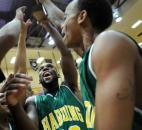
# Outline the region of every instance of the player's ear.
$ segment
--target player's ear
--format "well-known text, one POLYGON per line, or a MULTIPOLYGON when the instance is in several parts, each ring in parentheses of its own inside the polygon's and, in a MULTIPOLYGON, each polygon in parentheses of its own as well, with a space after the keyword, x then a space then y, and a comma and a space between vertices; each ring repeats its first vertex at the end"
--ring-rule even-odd
POLYGON ((85 10, 83 10, 79 13, 77 21, 79 25, 80 24, 81 24, 86 20, 87 16, 87 11, 85 10))

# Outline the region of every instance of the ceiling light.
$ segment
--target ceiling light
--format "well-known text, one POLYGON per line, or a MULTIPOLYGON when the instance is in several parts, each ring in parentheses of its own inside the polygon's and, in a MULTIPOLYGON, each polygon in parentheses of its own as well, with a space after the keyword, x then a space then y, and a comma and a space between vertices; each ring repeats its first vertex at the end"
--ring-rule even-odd
POLYGON ((134 23, 131 27, 132 29, 133 27, 133 29, 138 27, 142 22, 142 20, 138 20, 138 21, 134 23))
POLYGON ((115 20, 117 23, 122 21, 123 18, 121 17, 116 18, 115 20))
POLYGON ((15 63, 16 59, 16 57, 12 57, 10 63, 13 64, 15 63))
POLYGON ((141 46, 142 46, 142 42, 140 43, 137 44, 141 46))
POLYGON ((118 18, 120 14, 119 15, 119 10, 115 8, 114 10, 113 8, 113 18, 118 18))
POLYGON ((60 60, 59 61, 58 59, 57 64, 60 64, 60 60))
POLYGON ((42 62, 44 59, 44 57, 39 57, 36 62, 37 62, 37 64, 43 63, 42 62))
POLYGON ((49 40, 48 44, 51 45, 55 45, 55 43, 52 37, 50 37, 49 40))

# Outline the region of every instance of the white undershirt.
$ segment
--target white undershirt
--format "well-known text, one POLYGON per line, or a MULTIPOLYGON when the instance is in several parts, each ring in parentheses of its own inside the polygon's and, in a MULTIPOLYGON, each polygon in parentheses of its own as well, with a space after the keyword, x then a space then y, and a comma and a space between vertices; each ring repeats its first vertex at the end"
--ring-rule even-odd
POLYGON ((97 79, 96 75, 92 67, 92 53, 94 45, 94 43, 91 47, 88 58, 89 58, 88 61, 88 63, 89 69, 94 78, 97 79))

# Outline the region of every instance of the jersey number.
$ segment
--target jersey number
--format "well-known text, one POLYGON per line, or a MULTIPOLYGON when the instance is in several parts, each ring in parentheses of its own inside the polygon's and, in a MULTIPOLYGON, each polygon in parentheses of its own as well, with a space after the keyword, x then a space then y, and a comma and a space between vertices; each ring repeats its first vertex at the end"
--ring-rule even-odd
POLYGON ((86 122, 87 128, 94 128, 95 117, 95 113, 94 109, 91 104, 90 102, 86 101, 84 102, 86 109, 86 122))
POLYGON ((72 126, 70 126, 68 130, 80 130, 80 127, 76 125, 72 126))

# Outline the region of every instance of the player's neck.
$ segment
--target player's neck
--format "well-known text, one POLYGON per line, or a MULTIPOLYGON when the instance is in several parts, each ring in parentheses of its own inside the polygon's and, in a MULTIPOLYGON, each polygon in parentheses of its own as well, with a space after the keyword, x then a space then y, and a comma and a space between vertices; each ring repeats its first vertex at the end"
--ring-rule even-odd
POLYGON ((87 29, 87 30, 82 31, 83 43, 83 50, 85 51, 89 50, 87 49, 91 47, 91 46, 94 42, 94 41, 98 34, 93 31, 95 30, 90 29, 92 30, 87 29))

